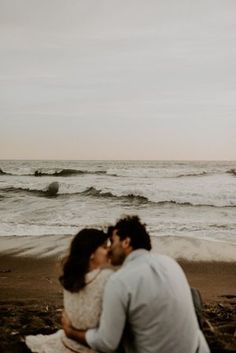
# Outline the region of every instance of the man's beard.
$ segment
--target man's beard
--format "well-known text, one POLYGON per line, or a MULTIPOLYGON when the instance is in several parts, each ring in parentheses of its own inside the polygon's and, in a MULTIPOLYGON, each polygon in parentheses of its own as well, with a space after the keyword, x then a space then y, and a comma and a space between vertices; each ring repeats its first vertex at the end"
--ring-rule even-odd
POLYGON ((115 266, 121 266, 123 263, 126 257, 125 253, 124 253, 123 249, 119 251, 115 251, 113 254, 112 251, 109 255, 110 260, 112 265, 115 266))

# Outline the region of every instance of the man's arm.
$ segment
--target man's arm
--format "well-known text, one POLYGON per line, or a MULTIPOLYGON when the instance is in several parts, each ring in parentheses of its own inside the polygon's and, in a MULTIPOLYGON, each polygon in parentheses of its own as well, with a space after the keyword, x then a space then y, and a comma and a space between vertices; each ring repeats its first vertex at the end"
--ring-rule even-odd
POLYGON ((66 313, 67 312, 63 312, 62 317, 62 323, 63 329, 67 337, 72 339, 78 342, 87 346, 88 346, 88 344, 85 337, 86 331, 84 330, 80 330, 76 329, 72 326, 71 322, 68 317, 66 313))
POLYGON ((99 326, 97 329, 90 329, 86 331, 85 336, 87 343, 92 349, 103 352, 111 352, 116 350, 121 340, 122 335, 124 330, 126 319, 126 314, 128 306, 128 294, 127 290, 122 282, 118 279, 117 279, 116 275, 111 276, 106 285, 104 293, 103 302, 103 308, 99 326))

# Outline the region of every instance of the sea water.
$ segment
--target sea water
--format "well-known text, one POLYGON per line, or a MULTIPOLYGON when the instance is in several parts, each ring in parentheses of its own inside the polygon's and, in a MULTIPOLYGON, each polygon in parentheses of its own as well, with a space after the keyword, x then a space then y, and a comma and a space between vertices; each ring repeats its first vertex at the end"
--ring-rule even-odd
POLYGON ((124 215, 139 215, 142 221, 146 223, 151 236, 163 236, 186 237, 236 243, 236 162, 164 161, 24 161, 13 161, 1 160, 0 165, 0 236, 74 235, 80 228, 88 226, 97 227, 104 227, 115 222, 118 218, 124 215), (56 181, 59 185, 59 190, 55 196, 51 196, 46 193, 47 185, 56 181))

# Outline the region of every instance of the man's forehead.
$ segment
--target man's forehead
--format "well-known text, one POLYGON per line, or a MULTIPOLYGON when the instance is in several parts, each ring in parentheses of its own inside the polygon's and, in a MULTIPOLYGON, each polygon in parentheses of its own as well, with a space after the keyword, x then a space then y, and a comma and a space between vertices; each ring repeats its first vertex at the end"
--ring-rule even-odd
POLYGON ((120 238, 120 236, 118 234, 118 229, 114 229, 112 233, 111 239, 110 237, 111 243, 112 243, 116 242, 121 241, 120 238))
POLYGON ((114 236, 114 237, 118 236, 118 231, 116 228, 114 230, 113 228, 112 237, 114 236))

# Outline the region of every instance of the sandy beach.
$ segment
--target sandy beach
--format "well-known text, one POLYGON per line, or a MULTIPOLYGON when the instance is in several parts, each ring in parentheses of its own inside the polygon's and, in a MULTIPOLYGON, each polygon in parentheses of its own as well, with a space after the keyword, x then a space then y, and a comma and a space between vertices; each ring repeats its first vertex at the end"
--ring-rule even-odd
MULTIPOLYGON (((59 251, 53 252, 52 245, 44 252, 44 256, 38 256, 42 249, 39 243, 36 252, 34 241, 30 241, 32 246, 27 251, 23 240, 22 241, 23 246, 18 248, 18 252, 14 249, 13 240, 7 239, 12 245, 8 250, 6 245, 1 248, 0 261, 0 295, 1 317, 0 349, 1 353, 27 352, 22 342, 22 337, 27 334, 44 333, 52 333, 60 327, 60 319, 62 308, 62 290, 58 281, 58 277, 60 273, 60 264, 61 258, 70 239, 56 239, 59 251)), ((204 316, 206 320, 204 326, 204 331, 213 352, 236 352, 236 262, 218 262, 181 260, 179 262, 183 268, 191 286, 200 289, 204 304, 204 316)), ((44 247, 50 243, 50 239, 44 243, 44 247)))

